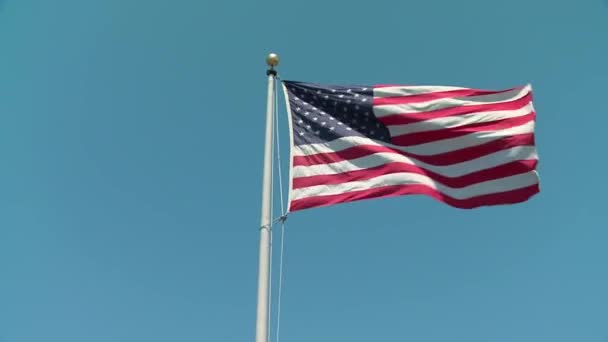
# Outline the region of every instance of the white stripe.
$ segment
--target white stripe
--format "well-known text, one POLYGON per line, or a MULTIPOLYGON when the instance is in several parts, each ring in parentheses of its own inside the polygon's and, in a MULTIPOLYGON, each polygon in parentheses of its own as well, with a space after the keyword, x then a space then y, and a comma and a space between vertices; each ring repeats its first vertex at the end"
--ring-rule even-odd
POLYGON ((507 129, 488 132, 477 132, 465 136, 449 139, 440 140, 435 142, 424 144, 404 147, 377 141, 365 137, 353 136, 339 138, 325 143, 311 144, 296 146, 293 151, 293 156, 303 156, 321 153, 327 153, 338 152, 353 147, 363 145, 370 145, 385 146, 395 150, 413 153, 420 155, 433 155, 478 145, 502 138, 511 135, 527 133, 533 133, 534 129, 534 122, 532 121, 520 126, 512 127, 507 129))
POLYGON ((509 136, 527 133, 532 133, 534 130, 535 121, 531 121, 523 125, 512 127, 502 130, 483 132, 476 132, 463 136, 449 139, 445 139, 423 144, 415 145, 406 147, 406 151, 419 155, 434 155, 453 151, 480 145, 495 140, 509 136))
POLYGON ((376 97, 410 96, 415 95, 425 94, 437 92, 441 92, 458 90, 471 89, 469 88, 458 87, 450 86, 390 86, 388 87, 378 87, 373 89, 373 96, 376 97))
POLYGON ((323 143, 300 145, 295 146, 293 150, 293 156, 304 156, 316 154, 338 152, 350 148, 362 145, 386 146, 390 148, 401 150, 397 146, 385 143, 361 136, 347 136, 323 143))
POLYGON ((489 122, 523 116, 531 113, 534 109, 531 101, 529 104, 519 109, 515 110, 490 111, 480 112, 456 116, 451 116, 432 119, 420 122, 402 125, 387 125, 387 126, 392 137, 419 132, 439 130, 478 123, 489 122))
POLYGON ((457 177, 519 160, 535 160, 538 159, 535 146, 518 146, 512 148, 496 152, 482 157, 467 161, 450 165, 438 166, 425 163, 396 153, 384 152, 370 155, 359 158, 331 163, 306 166, 300 165, 292 167, 294 178, 324 175, 331 175, 371 168, 390 163, 401 163, 415 165, 429 171, 448 177, 457 177))
POLYGON ((403 104, 377 105, 373 105, 373 111, 376 117, 382 117, 394 114, 399 114, 418 113, 439 110, 452 107, 477 105, 509 102, 523 97, 531 91, 530 86, 501 93, 486 95, 437 99, 423 102, 403 104))
POLYGON ((533 171, 516 175, 495 180, 486 181, 461 188, 452 188, 444 185, 424 175, 409 173, 400 173, 384 175, 363 181, 356 181, 332 185, 319 185, 293 190, 293 200, 301 199, 309 197, 341 194, 361 190, 367 190, 380 187, 399 185, 412 185, 419 184, 428 186, 450 197, 457 199, 466 199, 483 195, 514 190, 533 185, 538 183, 538 177, 536 171, 533 171))

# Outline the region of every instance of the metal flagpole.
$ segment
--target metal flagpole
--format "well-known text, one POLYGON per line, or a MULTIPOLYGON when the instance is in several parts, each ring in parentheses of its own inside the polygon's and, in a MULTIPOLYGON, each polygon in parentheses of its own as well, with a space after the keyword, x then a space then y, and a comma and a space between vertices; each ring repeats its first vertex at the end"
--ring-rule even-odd
POLYGON ((276 54, 272 53, 267 56, 266 62, 269 67, 267 71, 268 81, 267 106, 265 139, 263 181, 260 234, 259 257, 258 290, 257 303, 256 336, 256 342, 268 342, 269 281, 270 248, 271 212, 271 202, 272 178, 271 174, 272 168, 272 156, 274 117, 274 86, 276 74, 274 67, 278 65, 279 59, 276 54))

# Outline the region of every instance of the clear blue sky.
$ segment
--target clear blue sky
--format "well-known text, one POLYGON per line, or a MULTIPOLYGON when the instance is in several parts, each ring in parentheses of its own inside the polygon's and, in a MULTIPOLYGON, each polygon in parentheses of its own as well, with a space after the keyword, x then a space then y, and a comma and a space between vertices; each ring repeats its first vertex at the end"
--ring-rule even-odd
POLYGON ((254 341, 262 155, 266 84, 264 57, 272 50, 281 54, 283 78, 310 82, 360 84, 389 83, 448 85, 503 89, 531 82, 535 93, 541 193, 525 204, 468 211, 454 209, 428 198, 415 196, 366 201, 295 213, 288 221, 287 248, 281 341, 551 342, 608 341, 608 210, 606 177, 608 108, 604 104, 608 72, 608 4, 605 0, 557 1, 322 1, 0 0, 0 342, 254 341))

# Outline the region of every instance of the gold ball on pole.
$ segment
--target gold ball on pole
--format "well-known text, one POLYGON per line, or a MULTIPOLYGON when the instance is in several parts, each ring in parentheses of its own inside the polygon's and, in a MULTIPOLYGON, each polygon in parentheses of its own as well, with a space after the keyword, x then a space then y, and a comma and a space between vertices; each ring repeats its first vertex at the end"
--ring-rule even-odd
POLYGON ((267 56, 266 61, 267 65, 272 68, 273 68, 279 64, 279 57, 278 55, 274 53, 271 53, 267 56))

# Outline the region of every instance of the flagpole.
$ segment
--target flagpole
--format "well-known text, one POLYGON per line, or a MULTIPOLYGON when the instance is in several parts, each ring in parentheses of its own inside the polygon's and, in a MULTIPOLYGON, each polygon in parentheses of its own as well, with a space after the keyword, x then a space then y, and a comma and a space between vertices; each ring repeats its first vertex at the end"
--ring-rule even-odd
POLYGON ((267 104, 264 158, 262 199, 261 214, 259 255, 257 308, 256 331, 256 342, 268 342, 269 282, 270 248, 271 212, 272 168, 272 155, 274 119, 274 86, 276 74, 274 67, 278 65, 279 59, 276 54, 270 53, 266 59, 268 67, 267 73, 268 79, 267 104))

